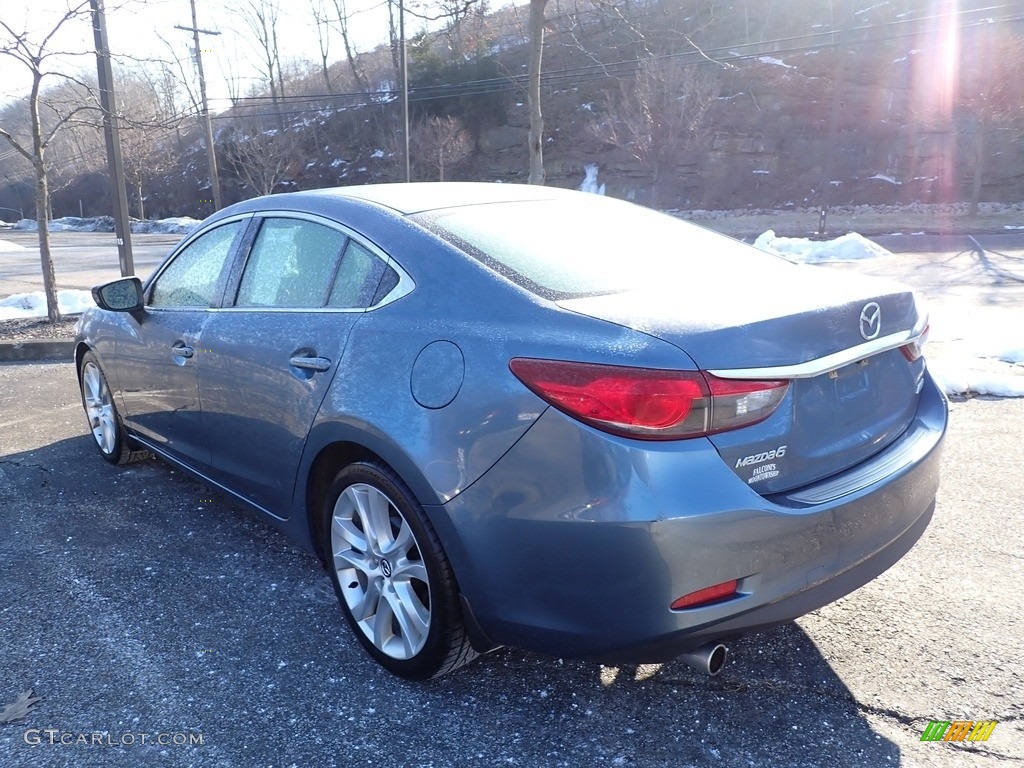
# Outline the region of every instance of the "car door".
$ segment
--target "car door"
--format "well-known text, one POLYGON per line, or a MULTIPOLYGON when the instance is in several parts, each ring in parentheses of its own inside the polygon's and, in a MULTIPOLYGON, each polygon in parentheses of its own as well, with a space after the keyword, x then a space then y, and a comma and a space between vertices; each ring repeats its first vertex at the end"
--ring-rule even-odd
POLYGON ((331 221, 294 214, 264 214, 238 279, 233 305, 214 312, 203 334, 205 352, 199 357, 199 383, 208 442, 213 456, 213 478, 272 514, 284 518, 290 505, 297 469, 307 434, 339 365, 350 331, 370 303, 385 273, 391 271, 379 254, 331 221))
POLYGON ((167 454, 197 469, 208 469, 210 453, 204 434, 199 397, 197 362, 202 350, 201 341, 203 329, 210 316, 210 307, 221 301, 230 258, 245 229, 247 218, 224 222, 193 237, 170 258, 148 286, 146 309, 132 317, 126 334, 118 339, 119 375, 126 425, 167 454))

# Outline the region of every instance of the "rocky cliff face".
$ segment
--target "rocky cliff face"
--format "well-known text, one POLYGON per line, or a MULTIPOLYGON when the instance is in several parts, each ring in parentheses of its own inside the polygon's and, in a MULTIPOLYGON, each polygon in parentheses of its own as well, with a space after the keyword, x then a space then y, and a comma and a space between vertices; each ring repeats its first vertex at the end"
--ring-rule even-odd
MULTIPOLYGON (((1000 40, 1021 40, 1022 22, 975 24, 971 16, 957 28, 956 47, 952 52, 931 21, 881 36, 876 31, 849 31, 834 44, 815 48, 799 45, 717 67, 718 94, 707 118, 705 139, 696 150, 675 156, 659 204, 664 207, 723 209, 765 207, 969 201, 975 174, 977 138, 983 135, 981 201, 1013 202, 1024 199, 1024 86, 1020 62, 1001 60, 1000 40), (986 106, 974 91, 992 95, 986 106)), ((600 92, 581 87, 545 94, 549 132, 546 152, 549 184, 579 186, 587 163, 596 163, 611 195, 651 202, 651 170, 622 149, 598 142, 587 130, 587 123, 600 108, 600 92)), ((518 180, 526 159, 524 146, 507 140, 523 131, 515 108, 509 110, 512 125, 485 132, 480 143, 478 172, 484 177, 518 180)))

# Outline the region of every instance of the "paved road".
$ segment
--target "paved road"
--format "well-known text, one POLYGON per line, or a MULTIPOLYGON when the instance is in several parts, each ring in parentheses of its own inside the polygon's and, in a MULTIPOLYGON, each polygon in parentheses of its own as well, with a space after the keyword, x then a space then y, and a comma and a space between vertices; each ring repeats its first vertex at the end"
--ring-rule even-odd
MULTIPOLYGON (((58 232, 51 234, 51 245, 58 288, 87 290, 98 284, 120 277, 117 247, 112 233, 88 233, 58 232)), ((0 231, 0 240, 19 246, 26 250, 6 250, 0 243, 0 298, 17 293, 42 290, 42 283, 37 234, 29 232, 0 231)), ((132 238, 135 273, 142 278, 147 277, 180 239, 181 235, 156 235, 134 234, 132 238)))
MULTIPOLYGON (((50 234, 58 288, 87 290, 100 283, 120 277, 118 255, 113 233, 86 233, 59 232, 50 234)), ((36 291, 42 288, 36 233, 0 230, 0 240, 23 247, 25 251, 8 251, 0 244, 0 297, 22 292, 36 291)), ((893 253, 922 253, 932 264, 946 265, 946 270, 956 272, 970 262, 970 256, 954 263, 947 261, 959 252, 972 248, 966 236, 881 236, 874 239, 893 253)), ((146 278, 182 237, 178 235, 150 235, 136 234, 132 236, 135 273, 142 278, 146 278)), ((986 249, 1001 251, 1010 250, 1019 255, 1024 252, 1024 233, 1010 233, 1002 235, 979 235, 977 239, 986 249)), ((1019 267, 1019 260, 1011 265, 1019 267)))
POLYGON ((977 400, 954 404, 939 504, 933 524, 909 556, 861 591, 798 622, 733 644, 734 659, 719 679, 704 678, 680 663, 612 668, 501 650, 440 681, 412 685, 390 677, 366 659, 345 625, 326 576, 315 561, 261 521, 156 460, 120 469, 103 464, 86 436, 71 367, 67 364, 0 365, 0 709, 29 688, 42 699, 24 719, 0 725, 0 766, 65 766, 263 766, 309 768, 336 766, 744 766, 1006 766, 1024 763, 1024 634, 1021 630, 1024 574, 1019 456, 1024 400, 977 400), (998 719, 988 743, 965 745, 919 741, 929 719, 998 719), (202 737, 202 746, 154 745, 158 733, 167 741, 202 737), (121 746, 58 743, 94 735, 121 746))

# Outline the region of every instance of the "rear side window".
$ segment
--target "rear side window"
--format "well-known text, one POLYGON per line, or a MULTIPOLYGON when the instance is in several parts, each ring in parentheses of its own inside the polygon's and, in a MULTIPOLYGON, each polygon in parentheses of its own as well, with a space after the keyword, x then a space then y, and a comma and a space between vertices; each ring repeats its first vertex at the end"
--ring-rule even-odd
POLYGON ((311 221, 288 218, 267 218, 263 223, 253 245, 242 275, 235 306, 244 307, 317 308, 324 306, 332 280, 347 239, 341 232, 311 221))
POLYGON ((189 244, 167 265, 154 284, 149 305, 156 307, 209 307, 215 303, 218 280, 231 250, 235 238, 243 225, 243 221, 235 221, 220 226, 198 237, 189 244))
POLYGON ((381 259, 359 243, 350 240, 347 247, 328 302, 329 306, 339 308, 364 308, 372 306, 391 290, 398 283, 398 275, 381 259), (383 286, 387 286, 387 290, 383 293, 378 289, 383 286))

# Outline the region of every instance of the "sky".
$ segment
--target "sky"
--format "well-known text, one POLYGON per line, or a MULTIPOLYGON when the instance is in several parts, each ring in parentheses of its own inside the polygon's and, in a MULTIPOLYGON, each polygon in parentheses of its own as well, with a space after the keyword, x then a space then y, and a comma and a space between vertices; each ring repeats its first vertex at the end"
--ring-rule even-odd
MULTIPOLYGON (((173 44, 180 58, 188 58, 192 44, 192 33, 175 29, 175 25, 191 27, 191 13, 189 0, 106 0, 108 40, 114 59, 170 57, 161 37, 173 44)), ((222 32, 219 36, 202 36, 203 59, 212 111, 228 108, 228 90, 225 73, 233 69, 250 82, 259 79, 259 70, 254 66, 255 52, 242 35, 244 24, 230 8, 238 6, 243 0, 196 0, 199 28, 222 32)), ((282 12, 278 32, 282 57, 319 61, 319 51, 310 8, 310 0, 281 0, 282 12)), ((75 6, 81 0, 2 0, 2 20, 19 32, 27 28, 34 41, 49 31, 71 3, 75 6)), ((350 16, 350 32, 358 51, 369 50, 387 39, 388 21, 385 0, 347 0, 350 16)), ((54 40, 59 50, 87 54, 63 57, 60 68, 85 71, 94 76, 96 71, 91 24, 87 18, 66 24, 62 34, 54 40)), ((30 82, 24 66, 4 56, 0 56, 0 104, 27 94, 30 82)), ((332 40, 330 60, 343 59, 340 35, 332 40)), ((407 29, 417 28, 407 20, 407 29)), ((60 82, 55 78, 48 81, 51 85, 60 82)), ((0 30, 0 45, 5 36, 0 30)))

